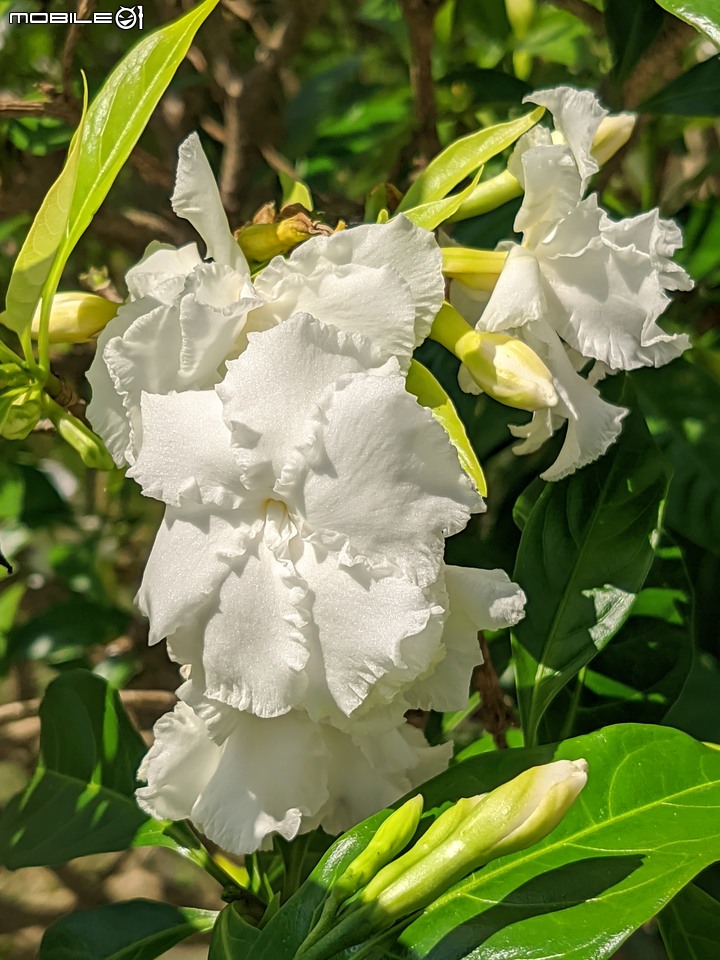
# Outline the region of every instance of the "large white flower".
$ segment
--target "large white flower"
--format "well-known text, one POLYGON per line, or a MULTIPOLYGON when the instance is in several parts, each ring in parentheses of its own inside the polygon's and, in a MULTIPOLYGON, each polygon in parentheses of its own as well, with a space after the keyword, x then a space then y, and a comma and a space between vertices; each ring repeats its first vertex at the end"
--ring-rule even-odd
POLYGON ((330 834, 339 833, 394 801, 445 768, 452 752, 452 744, 429 747, 420 731, 405 723, 384 730, 382 736, 341 731, 328 724, 315 722, 299 710, 268 720, 215 703, 197 691, 191 679, 178 690, 181 699, 174 711, 162 717, 155 726, 155 740, 138 774, 148 784, 136 791, 140 807, 157 819, 190 819, 204 835, 232 853, 243 854, 270 847, 274 833, 290 840, 321 825, 330 834))
MULTIPOLYGON (((600 456, 619 434, 625 410, 603 401, 593 384, 608 372, 666 364, 690 346, 687 336, 667 334, 656 322, 670 301, 666 291, 691 289, 692 283, 683 269, 669 259, 683 241, 678 226, 659 217, 657 210, 615 222, 599 207, 595 193, 583 200, 588 180, 599 168, 590 151, 594 135, 606 113, 591 92, 562 87, 534 93, 524 99, 546 106, 554 116, 555 134, 539 125, 519 140, 508 166, 524 187, 524 198, 514 226, 523 236, 522 244, 500 244, 510 252, 490 299, 454 282, 451 300, 467 319, 483 331, 504 331, 525 341, 538 353, 553 375, 560 403, 552 409, 537 411, 528 427, 510 428, 525 440, 515 452, 530 452, 538 448, 565 421, 568 425, 566 440, 556 461, 542 476, 555 481, 600 456), (579 373, 587 364, 594 364, 587 379, 579 373)), ((460 382, 464 389, 474 389, 465 371, 460 382)))
POLYGON ((442 257, 431 233, 400 217, 385 225, 366 225, 308 240, 287 258, 277 257, 251 282, 247 263, 230 230, 214 177, 195 133, 181 145, 176 184, 172 200, 173 210, 192 224, 203 239, 211 262, 203 260, 195 243, 178 249, 163 244, 151 243, 142 261, 127 274, 129 298, 99 336, 97 353, 88 375, 94 393, 87 414, 118 464, 133 464, 142 445, 141 393, 158 394, 210 388, 223 378, 225 360, 245 350, 248 332, 266 330, 301 312, 346 332, 361 332, 372 341, 380 358, 395 357, 405 370, 413 350, 426 336, 443 299, 442 257))
POLYGON ((146 493, 164 500, 169 507, 151 554, 138 600, 149 617, 152 643, 169 636, 174 657, 202 673, 208 696, 265 718, 304 708, 314 720, 345 721, 391 703, 395 717, 408 707, 398 694, 419 678, 432 676, 438 698, 458 703, 457 666, 433 675, 451 648, 463 664, 466 695, 468 670, 478 661, 476 630, 489 625, 471 612, 507 599, 506 623, 521 616, 522 592, 503 575, 468 570, 468 579, 445 576, 444 538, 460 530, 483 502, 464 473, 442 428, 408 391, 396 360, 381 361, 364 337, 346 334, 303 315, 263 333, 251 334, 246 352, 230 363, 218 390, 142 396, 144 444, 130 472, 146 493), (448 690, 437 690, 446 674, 448 690))

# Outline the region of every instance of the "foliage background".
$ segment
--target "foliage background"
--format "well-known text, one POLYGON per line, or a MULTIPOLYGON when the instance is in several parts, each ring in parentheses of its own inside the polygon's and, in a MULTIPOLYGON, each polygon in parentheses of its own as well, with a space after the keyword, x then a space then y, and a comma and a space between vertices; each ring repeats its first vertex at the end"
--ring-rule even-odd
MULTIPOLYGON (((152 238, 180 245, 193 237, 169 209, 177 144, 197 128, 216 170, 232 227, 241 226, 265 201, 280 199, 276 171, 297 172, 306 179, 327 222, 361 220, 366 193, 387 179, 403 189, 439 147, 482 125, 520 113, 520 97, 534 88, 560 83, 594 87, 612 110, 637 109, 641 116, 631 143, 600 172, 595 185, 609 211, 626 217, 654 205, 683 224, 687 243, 680 257, 698 285, 675 302, 667 322, 693 333, 696 345, 689 362, 631 376, 636 408, 674 469, 660 550, 644 592, 646 603, 546 719, 548 735, 584 733, 620 719, 668 723, 704 740, 720 741, 720 642, 716 586, 720 569, 720 356, 717 339, 720 268, 720 125, 720 66, 714 45, 649 0, 554 0, 540 3, 490 0, 225 0, 203 27, 116 185, 70 260, 61 289, 85 287, 120 301, 124 274, 152 238)), ((162 510, 120 474, 94 474, 42 422, 26 442, 0 442, 0 542, 16 573, 0 581, 0 804, 24 785, 37 753, 37 700, 52 677, 77 665, 89 667, 122 690, 124 702, 145 733, 173 701, 176 673, 162 648, 148 649, 146 626, 131 603, 162 510)), ((7 26, 8 10, 114 10, 118 4, 0 1, 0 290, 39 203, 58 172, 80 111, 82 68, 91 94, 138 35, 111 27, 7 26)), ((58 868, 32 868, 0 875, 0 957, 31 958, 45 925, 67 911, 139 895, 218 909, 216 887, 202 872, 161 849, 89 857, 58 868)), ((422 357, 457 400, 490 483, 489 511, 450 545, 454 562, 514 568, 521 531, 511 507, 552 456, 548 451, 517 461, 509 450, 508 411, 485 398, 457 396, 452 360, 430 344, 422 357)), ((481 749, 517 742, 508 637, 488 637, 492 664, 477 672, 475 709, 465 718, 417 717, 431 737, 452 732, 462 747, 480 738, 481 749)), ((514 203, 457 226, 456 239, 486 247, 511 234, 514 203)), ((92 347, 57 350, 52 367, 82 395, 92 347)), ((652 930, 625 945, 618 957, 664 958, 664 949, 652 930)), ((190 4, 155 0, 144 4, 146 29, 171 19, 190 4)), ((711 869, 700 878, 701 888, 720 895, 720 873, 711 869)), ((172 956, 192 958, 193 945, 176 948, 172 956)), ((532 486, 516 512, 533 499, 532 486)))

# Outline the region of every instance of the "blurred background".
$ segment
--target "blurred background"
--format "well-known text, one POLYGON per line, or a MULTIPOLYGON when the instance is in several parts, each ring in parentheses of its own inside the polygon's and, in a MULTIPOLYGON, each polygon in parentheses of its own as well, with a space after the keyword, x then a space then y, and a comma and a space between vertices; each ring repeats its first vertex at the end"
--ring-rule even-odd
MULTIPOLYGON (((194 239, 188 225, 173 216, 169 203, 178 143, 197 129, 216 172, 232 228, 245 224, 264 203, 280 200, 278 172, 300 175, 312 188, 319 220, 360 222, 367 194, 389 182, 403 191, 437 150, 461 135, 522 112, 521 97, 532 89, 562 83, 595 88, 611 110, 637 109, 639 117, 631 142, 599 172, 594 186, 611 215, 629 216, 655 205, 684 226, 686 246, 679 257, 698 285, 674 304, 668 322, 694 334, 693 363, 635 379, 638 395, 654 434, 675 465, 676 477, 667 507, 668 563, 656 576, 693 610, 694 648, 645 638, 652 676, 636 679, 645 686, 640 719, 671 723, 703 739, 720 740, 717 608, 715 589, 720 568, 720 353, 716 352, 720 297, 720 66, 714 45, 651 1, 642 0, 642 30, 625 30, 623 4, 610 0, 236 0, 223 0, 199 35, 108 198, 70 260, 61 289, 88 289, 119 302, 125 297, 124 275, 152 239, 179 245, 194 239)), ((15 570, 12 577, 0 569, 0 805, 22 788, 33 771, 38 749, 38 699, 54 675, 77 666, 89 667, 120 689, 127 709, 147 738, 156 718, 172 706, 177 674, 162 645, 148 649, 146 624, 132 603, 162 510, 119 471, 106 475, 89 471, 43 421, 25 442, 0 441, 0 548, 15 570)), ((14 258, 48 187, 57 176, 80 113, 84 70, 91 95, 140 34, 111 25, 9 25, 9 11, 74 12, 81 18, 121 6, 90 0, 0 2, 0 290, 5 290, 14 258)), ((209 909, 220 907, 216 884, 195 867, 161 848, 83 858, 61 867, 0 872, 0 958, 33 958, 45 926, 63 913, 139 895, 209 909)), ((519 535, 509 508, 553 453, 515 460, 509 448, 508 411, 488 399, 457 395, 452 360, 428 344, 423 357, 456 400, 490 480, 490 510, 451 545, 452 560, 472 565, 513 566, 519 535)), ((491 637, 491 659, 504 689, 503 703, 471 713, 454 731, 459 741, 497 731, 499 710, 510 743, 515 742, 507 637, 491 637)), ((456 226, 455 239, 487 248, 510 236, 518 202, 456 226)), ((55 350, 52 369, 87 400, 84 374, 94 353, 91 344, 55 350)), ((170 0, 147 0, 143 5, 144 32, 171 19, 191 4, 170 0)), ((653 960, 666 954, 651 928, 624 946, 617 957, 653 960)), ((587 730, 613 720, 611 694, 581 712, 587 730)), ((206 956, 206 946, 188 943, 168 955, 189 960, 206 956)), ((502 156, 484 172, 489 177, 505 165, 502 156)), ((432 737, 438 719, 421 717, 432 737)), ((605 670, 623 672, 622 656, 605 670)))

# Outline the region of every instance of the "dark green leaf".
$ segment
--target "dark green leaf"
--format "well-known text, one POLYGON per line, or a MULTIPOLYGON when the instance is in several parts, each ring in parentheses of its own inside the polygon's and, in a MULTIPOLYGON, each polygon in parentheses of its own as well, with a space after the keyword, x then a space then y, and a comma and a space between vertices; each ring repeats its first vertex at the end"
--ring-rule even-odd
POLYGON ((605 23, 608 39, 613 57, 613 71, 616 81, 621 83, 627 78, 635 65, 658 33, 663 21, 663 15, 654 0, 605 0, 605 23))
POLYGON ((685 21, 707 35, 716 45, 720 45, 720 0, 657 0, 659 5, 677 17, 685 21))
POLYGON ((689 116, 717 116, 720 112, 720 57, 715 56, 697 65, 673 81, 640 105, 639 110, 650 113, 689 116))
POLYGON ((221 912, 214 927, 208 960, 245 960, 260 934, 259 928, 253 926, 243 919, 235 903, 229 903, 221 912))
POLYGON ((145 751, 144 743, 124 712, 117 693, 99 678, 85 671, 73 671, 60 676, 50 684, 40 708, 41 732, 41 756, 35 776, 25 791, 12 799, 0 818, 0 862, 11 869, 26 866, 60 863, 85 854, 122 850, 131 845, 140 828, 154 823, 137 808, 133 797, 137 767, 145 751))
POLYGON ((653 540, 669 479, 669 469, 654 445, 641 416, 632 412, 625 420, 622 436, 601 459, 566 479, 547 486, 531 510, 522 535, 514 576, 527 594, 526 616, 512 632, 520 710, 528 743, 537 739, 539 721, 553 698, 607 644, 624 622, 653 560, 653 540))
POLYGON ((720 955, 720 903, 694 884, 689 884, 678 893, 659 915, 659 924, 662 937, 670 960, 716 960, 720 955))
POLYGON ((155 901, 136 899, 123 902, 104 905, 96 909, 80 912, 61 918, 49 927, 41 942, 39 960, 154 960, 178 943, 194 934, 207 932, 212 928, 218 913, 214 911, 179 907, 155 901))
POLYGON ((667 524, 698 545, 715 552, 720 552, 720 387, 714 379, 698 366, 681 359, 665 367, 653 370, 642 370, 632 373, 632 380, 656 441, 671 461, 674 471, 665 517, 667 524))

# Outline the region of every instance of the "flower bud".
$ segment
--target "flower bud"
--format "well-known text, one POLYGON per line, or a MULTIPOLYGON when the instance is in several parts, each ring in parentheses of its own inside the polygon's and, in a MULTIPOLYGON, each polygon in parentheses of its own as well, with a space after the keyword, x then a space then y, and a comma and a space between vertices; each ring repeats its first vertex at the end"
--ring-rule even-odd
POLYGON ((331 228, 312 220, 302 208, 287 217, 287 213, 299 206, 295 204, 293 208, 285 208, 273 222, 253 222, 242 227, 235 232, 235 239, 248 260, 257 263, 262 263, 291 250, 296 246, 313 236, 320 235, 328 235, 333 232, 331 228))
POLYGON ((607 115, 601 122, 593 140, 591 152, 598 164, 603 165, 627 143, 634 129, 637 117, 633 112, 607 115))
POLYGON ((101 439, 94 434, 88 427, 45 394, 43 401, 46 414, 51 420, 61 437, 76 450, 85 465, 91 469, 108 470, 113 468, 114 464, 101 439))
POLYGON ((462 361, 471 377, 480 388, 501 403, 515 408, 532 411, 555 406, 558 401, 550 371, 532 349, 521 341, 502 333, 484 333, 474 330, 452 306, 444 304, 434 321, 430 336, 449 350, 462 361))
MULTIPOLYGON (((76 291, 56 294, 53 298, 49 323, 49 343, 80 343, 92 340, 117 313, 119 305, 95 294, 76 291)), ((38 339, 40 328, 41 305, 38 305, 31 326, 31 334, 34 339, 38 339)))
POLYGON ((460 281, 471 289, 490 292, 494 289, 507 257, 507 251, 495 251, 479 250, 461 247, 443 247, 442 251, 443 261, 443 271, 446 276, 460 281))
POLYGON ((38 383, 26 381, 22 384, 6 388, 0 395, 0 436, 9 440, 18 440, 25 439, 34 428, 42 415, 41 389, 38 383))
MULTIPOLYGON (((464 816, 448 818, 431 842, 430 829, 416 845, 423 844, 424 856, 414 856, 415 846, 402 859, 408 866, 370 900, 367 887, 359 899, 350 905, 329 933, 306 952, 297 953, 302 960, 327 960, 347 948, 364 941, 435 901, 453 885, 489 861, 535 844, 548 835, 557 825, 572 805, 587 782, 587 764, 585 760, 560 761, 532 768, 480 798, 464 809, 464 816)), ((438 820, 439 824, 455 808, 451 808, 438 820)), ((390 864, 376 879, 394 866, 390 864)))

